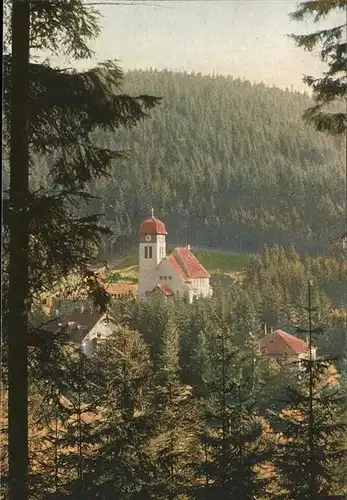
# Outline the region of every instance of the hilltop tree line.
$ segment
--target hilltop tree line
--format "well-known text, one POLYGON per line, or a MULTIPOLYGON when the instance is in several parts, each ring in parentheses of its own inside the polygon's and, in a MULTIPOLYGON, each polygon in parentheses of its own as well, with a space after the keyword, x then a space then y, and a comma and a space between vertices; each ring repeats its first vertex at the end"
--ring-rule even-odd
MULTIPOLYGON (((325 248, 343 233, 345 206, 345 145, 342 138, 320 134, 302 122, 301 115, 310 103, 308 96, 297 92, 286 91, 223 76, 206 76, 150 70, 128 72, 125 77, 124 87, 130 94, 148 90, 164 99, 149 119, 132 131, 120 130, 116 134, 99 131, 94 134, 96 144, 102 148, 122 150, 131 155, 123 164, 111 169, 109 178, 96 180, 90 187, 90 192, 101 198, 90 205, 91 212, 104 213, 104 220, 114 232, 112 238, 106 238, 104 250, 108 253, 126 248, 135 242, 139 224, 155 207, 155 214, 164 220, 169 232, 169 241, 175 244, 188 242, 195 245, 235 250, 260 250, 264 244, 283 244, 291 242, 305 249, 325 248)), ((45 164, 39 161, 32 178, 34 185, 39 185, 47 179, 45 164)))

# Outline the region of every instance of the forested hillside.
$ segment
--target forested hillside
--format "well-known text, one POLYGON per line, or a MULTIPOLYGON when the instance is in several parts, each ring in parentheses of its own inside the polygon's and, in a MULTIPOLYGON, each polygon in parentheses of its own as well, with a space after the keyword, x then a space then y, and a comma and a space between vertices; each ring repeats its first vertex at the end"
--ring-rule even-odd
MULTIPOLYGON (((343 140, 318 133, 302 121, 302 113, 311 102, 306 95, 255 84, 230 77, 194 75, 164 71, 133 71, 126 74, 124 90, 132 94, 144 91, 164 98, 151 117, 130 132, 122 130, 115 135, 98 134, 96 139, 99 144, 110 149, 121 147, 130 153, 130 157, 121 165, 115 166, 110 178, 91 187, 92 193, 100 196, 100 200, 94 200, 91 210, 105 213, 105 219, 116 233, 108 243, 108 250, 119 247, 122 240, 129 244, 136 238, 138 225, 153 205, 157 216, 164 219, 169 233, 169 242, 176 244, 189 242, 194 245, 241 251, 258 250, 265 244, 286 244, 292 241, 299 249, 320 250, 327 246, 344 231, 345 197, 345 149, 343 140)), ((41 164, 33 176, 34 184, 45 177, 44 170, 41 164)))

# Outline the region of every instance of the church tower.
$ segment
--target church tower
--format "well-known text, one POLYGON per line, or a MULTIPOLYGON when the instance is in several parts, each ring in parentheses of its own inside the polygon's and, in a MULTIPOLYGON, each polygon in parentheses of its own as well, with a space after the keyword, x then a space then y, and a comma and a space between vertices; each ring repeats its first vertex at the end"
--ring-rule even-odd
POLYGON ((167 233, 164 223, 158 219, 154 217, 154 212, 152 208, 152 216, 141 224, 139 232, 139 277, 138 292, 139 296, 143 296, 148 292, 153 290, 157 283, 157 267, 162 260, 166 255, 166 237, 167 233))

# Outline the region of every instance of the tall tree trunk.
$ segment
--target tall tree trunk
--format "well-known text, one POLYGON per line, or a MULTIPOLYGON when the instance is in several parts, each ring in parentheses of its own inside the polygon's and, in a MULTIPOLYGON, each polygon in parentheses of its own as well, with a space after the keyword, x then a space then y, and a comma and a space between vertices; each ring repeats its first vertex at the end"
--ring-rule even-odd
POLYGON ((312 284, 310 281, 308 284, 308 305, 309 327, 309 402, 308 425, 308 441, 310 466, 309 479, 309 498, 313 500, 316 498, 315 483, 315 479, 313 475, 314 440, 313 442, 314 434, 314 428, 313 430, 314 422, 313 395, 314 381, 313 372, 312 345, 312 311, 311 298, 311 290, 312 284))
POLYGON ((9 226, 10 241, 9 252, 9 286, 8 309, 9 377, 8 417, 9 439, 9 500, 24 500, 28 498, 27 480, 28 476, 28 370, 27 366, 28 356, 27 322, 29 287, 28 258, 29 238, 28 217, 26 206, 29 190, 28 132, 29 80, 29 0, 13 0, 12 15, 12 62, 11 85, 11 131, 10 154, 10 203, 9 226))

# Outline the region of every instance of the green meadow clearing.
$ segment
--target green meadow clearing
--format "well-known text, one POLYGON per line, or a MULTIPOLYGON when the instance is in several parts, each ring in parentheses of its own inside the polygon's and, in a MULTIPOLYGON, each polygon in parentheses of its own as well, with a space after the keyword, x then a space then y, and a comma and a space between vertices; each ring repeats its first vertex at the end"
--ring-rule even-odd
MULTIPOLYGON (((192 249, 193 253, 205 268, 209 271, 212 276, 228 275, 239 274, 249 265, 251 257, 249 254, 236 254, 224 252, 216 250, 196 250, 192 249)), ((132 252, 119 261, 116 265, 112 266, 108 277, 108 281, 113 282, 137 282, 138 278, 138 252, 132 252)), ((168 255, 175 248, 168 245, 168 255)))

